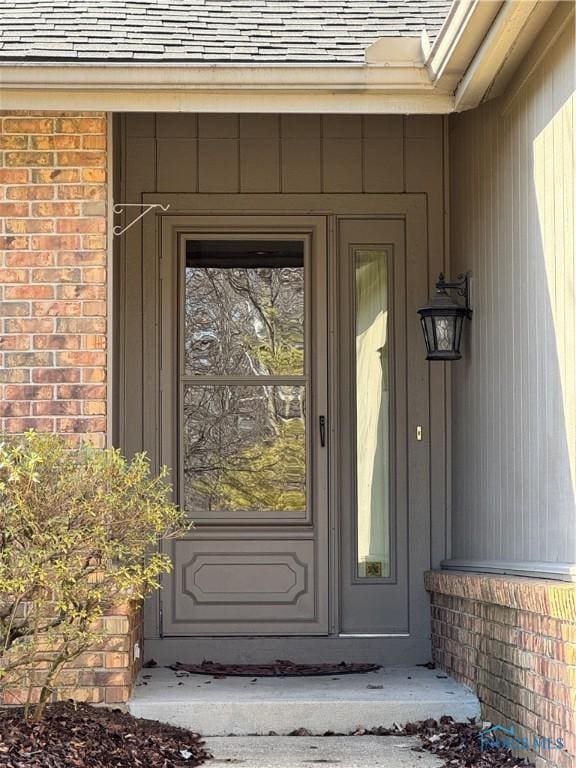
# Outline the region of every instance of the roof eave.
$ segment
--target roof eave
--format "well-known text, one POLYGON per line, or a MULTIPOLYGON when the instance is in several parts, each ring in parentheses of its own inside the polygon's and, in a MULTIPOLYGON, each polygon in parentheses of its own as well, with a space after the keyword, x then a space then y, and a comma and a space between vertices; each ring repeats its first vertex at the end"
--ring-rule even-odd
POLYGON ((443 113, 453 108, 451 97, 435 88, 423 63, 413 61, 387 62, 355 65, 248 65, 206 64, 202 65, 123 63, 0 63, 0 106, 4 109, 90 109, 114 111, 143 110, 149 97, 153 97, 157 111, 225 111, 236 110, 253 112, 294 111, 340 111, 405 112, 409 111, 443 113))
POLYGON ((75 62, 0 62, 0 109, 56 109, 114 111, 284 112, 411 113, 443 114, 472 108, 499 91, 516 68, 529 42, 535 38, 557 3, 541 0, 458 0, 434 44, 429 48, 425 35, 421 38, 398 37, 379 40, 367 49, 365 64, 282 64, 75 62))

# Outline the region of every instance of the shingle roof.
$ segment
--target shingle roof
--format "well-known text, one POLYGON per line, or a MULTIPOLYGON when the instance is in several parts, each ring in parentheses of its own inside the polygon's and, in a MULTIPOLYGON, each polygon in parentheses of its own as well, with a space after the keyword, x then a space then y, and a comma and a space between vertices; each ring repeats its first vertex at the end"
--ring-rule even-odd
POLYGON ((362 63, 366 47, 380 37, 396 35, 418 36, 425 28, 431 40, 435 37, 448 13, 452 0, 0 0, 0 61, 41 61, 212 62, 283 62, 362 63))

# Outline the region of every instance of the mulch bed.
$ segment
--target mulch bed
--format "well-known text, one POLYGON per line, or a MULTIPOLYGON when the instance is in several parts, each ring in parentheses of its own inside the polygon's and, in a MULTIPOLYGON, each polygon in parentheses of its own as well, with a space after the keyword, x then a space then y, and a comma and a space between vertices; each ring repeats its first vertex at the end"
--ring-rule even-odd
POLYGON ((178 768, 198 766, 211 757, 199 736, 186 730, 152 721, 138 719, 120 711, 66 703, 49 705, 42 721, 37 724, 25 720, 21 709, 6 710, 0 714, 0 767, 5 768, 178 768))
POLYGON ((173 670, 195 674, 210 675, 216 678, 223 678, 231 676, 252 677, 289 677, 312 676, 323 676, 366 673, 381 669, 380 665, 365 663, 343 663, 298 664, 288 660, 279 660, 268 664, 223 664, 210 661, 204 661, 200 664, 187 664, 179 662, 169 668, 173 670))
POLYGON ((432 719, 416 723, 409 723, 402 729, 406 735, 419 735, 421 742, 421 750, 432 753, 438 757, 445 760, 444 768, 505 768, 534 767, 532 763, 522 758, 515 757, 509 749, 498 747, 482 750, 480 738, 481 725, 470 721, 466 723, 455 722, 451 717, 444 716, 438 722, 432 719))
MULTIPOLYGON (((412 748, 416 752, 429 752, 444 760, 443 768, 534 768, 534 764, 523 758, 515 757, 510 750, 500 747, 481 751, 480 735, 481 725, 473 721, 465 723, 456 722, 450 717, 446 716, 437 721, 433 719, 407 724, 403 727, 367 729, 360 728, 351 735, 358 736, 368 735, 389 736, 418 736, 421 742, 420 746, 412 748)), ((296 736, 310 735, 306 729, 300 729, 292 734, 296 736)), ((324 736, 343 735, 327 731, 324 736)))
POLYGON ((466 723, 456 723, 449 717, 443 717, 438 724, 434 719, 414 724, 410 723, 405 726, 404 730, 407 735, 413 733, 419 736, 422 744, 421 749, 434 754, 445 761, 444 768, 516 768, 521 766, 534 768, 533 763, 523 758, 515 757, 510 750, 503 747, 498 747, 482 750, 479 736, 481 729, 480 725, 472 722, 466 723))

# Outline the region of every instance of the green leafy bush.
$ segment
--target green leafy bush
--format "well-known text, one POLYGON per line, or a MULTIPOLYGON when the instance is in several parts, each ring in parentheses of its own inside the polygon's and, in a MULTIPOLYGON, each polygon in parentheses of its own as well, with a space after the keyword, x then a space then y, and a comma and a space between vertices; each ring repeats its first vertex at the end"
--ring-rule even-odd
POLYGON ((22 438, 0 442, 0 692, 11 687, 28 688, 28 713, 33 687, 42 687, 34 717, 40 718, 63 666, 95 645, 102 636, 100 617, 114 606, 143 597, 158 586, 158 575, 170 570, 170 559, 158 551, 159 541, 182 533, 189 527, 182 512, 170 500, 170 488, 165 467, 156 478, 150 475, 149 461, 143 453, 128 461, 115 449, 100 450, 87 446, 73 449, 58 435, 29 432, 22 438))

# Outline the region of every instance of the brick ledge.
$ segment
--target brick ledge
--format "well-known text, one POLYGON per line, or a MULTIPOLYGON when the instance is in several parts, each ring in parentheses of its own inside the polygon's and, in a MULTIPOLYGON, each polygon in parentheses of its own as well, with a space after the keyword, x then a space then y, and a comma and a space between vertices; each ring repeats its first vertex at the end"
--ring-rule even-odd
POLYGON ((428 591, 507 607, 526 611, 571 622, 576 622, 576 584, 547 579, 454 571, 427 571, 425 575, 425 586, 428 591))

